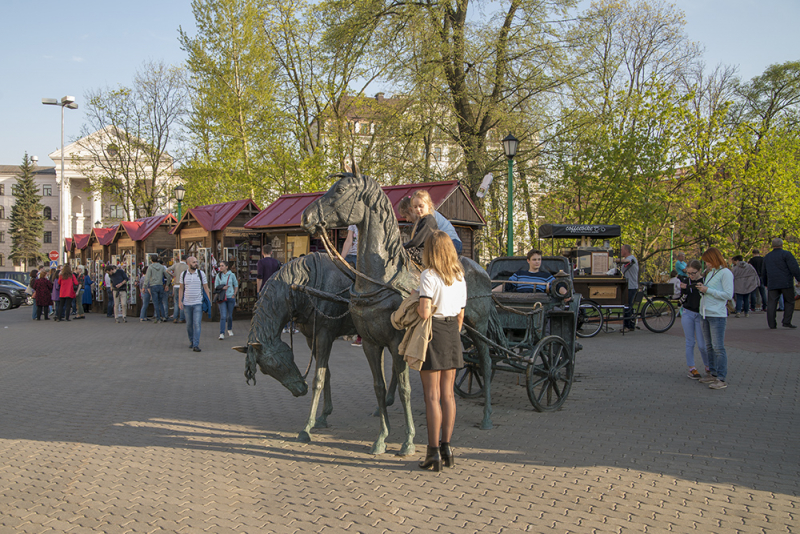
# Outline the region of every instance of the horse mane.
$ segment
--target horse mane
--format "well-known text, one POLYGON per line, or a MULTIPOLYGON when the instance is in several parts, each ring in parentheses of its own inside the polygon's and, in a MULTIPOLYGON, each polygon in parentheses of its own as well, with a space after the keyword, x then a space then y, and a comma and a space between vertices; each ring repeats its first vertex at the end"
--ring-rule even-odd
POLYGON ((373 179, 366 176, 354 176, 361 181, 360 186, 362 193, 362 199, 365 205, 371 210, 379 213, 383 212, 382 221, 384 234, 387 238, 387 250, 390 259, 402 255, 405 251, 400 238, 399 224, 390 201, 377 182, 373 179))

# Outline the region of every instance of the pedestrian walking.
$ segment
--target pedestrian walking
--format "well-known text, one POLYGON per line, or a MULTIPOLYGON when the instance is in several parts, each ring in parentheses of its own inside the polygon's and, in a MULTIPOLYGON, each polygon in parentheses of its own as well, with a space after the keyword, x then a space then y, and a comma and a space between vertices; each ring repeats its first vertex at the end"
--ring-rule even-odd
POLYGON ((57 320, 60 321, 64 320, 69 321, 72 307, 72 302, 76 295, 76 289, 78 285, 78 280, 73 274, 72 270, 69 264, 65 264, 63 267, 59 276, 59 298, 57 310, 57 320))
POLYGON ((263 257, 257 262, 257 293, 260 294, 261 289, 267 280, 276 272, 280 269, 281 263, 276 259, 271 256, 272 252, 272 248, 271 244, 267 243, 263 245, 261 252, 263 257))
POLYGON ((236 304, 236 298, 238 294, 239 284, 236 275, 229 270, 229 262, 222 260, 219 265, 220 271, 216 278, 215 292, 220 312, 220 330, 219 339, 224 340, 226 331, 229 337, 233 337, 232 322, 233 311, 236 304))
POLYGON ((420 373, 425 399, 428 442, 426 457, 418 466, 440 472, 442 464, 448 467, 455 466, 451 443, 456 413, 454 386, 456 370, 464 366, 460 335, 467 298, 467 291, 464 272, 451 238, 444 231, 434 230, 426 239, 423 249, 423 264, 427 267, 420 276, 418 315, 424 320, 432 318, 432 332, 420 373))
POLYGON ((699 380, 700 383, 708 384, 711 389, 725 389, 727 385, 727 355, 724 342, 727 318, 727 302, 733 298, 734 292, 733 274, 726 266, 725 260, 721 252, 715 247, 711 247, 702 254, 701 258, 711 268, 706 274, 704 283, 697 284, 697 289, 703 295, 700 302, 700 312, 703 318, 703 336, 705 340, 708 357, 709 375, 699 380))
POLYGON ((190 348, 196 352, 200 352, 200 341, 203 299, 203 290, 209 299, 211 299, 206 273, 198 269, 198 260, 191 255, 186 261, 188 269, 182 274, 179 297, 179 305, 185 312, 187 331, 190 342, 190 348))
POLYGON ((113 293, 115 323, 127 322, 127 286, 129 278, 124 269, 113 266, 110 275, 110 280, 113 293))
POLYGON ((144 285, 149 294, 153 303, 155 324, 166 322, 166 317, 164 313, 163 300, 165 298, 164 285, 164 280, 166 276, 166 268, 163 266, 161 258, 156 258, 148 267, 145 277, 144 285))
POLYGON ((77 274, 78 290, 75 297, 75 319, 85 319, 84 304, 85 279, 87 275, 85 267, 82 265, 78 265, 77 268, 78 276, 77 274))
POLYGON ((784 308, 782 326, 793 329, 797 327, 792 323, 795 295, 793 279, 800 283, 800 268, 796 259, 790 252, 783 249, 783 242, 781 238, 776 238, 771 241, 773 250, 764 257, 762 281, 768 290, 767 321, 770 329, 776 329, 776 313, 779 299, 783 296, 784 308))
POLYGON ((49 320, 49 309, 52 302, 53 283, 48 278, 48 272, 40 269, 38 278, 32 282, 32 287, 34 290, 34 299, 37 305, 37 320, 41 320, 43 314, 45 320, 49 320))
POLYGON ((766 288, 761 280, 763 279, 763 262, 764 258, 760 255, 760 251, 756 249, 753 251, 753 255, 748 262, 756 271, 759 277, 759 285, 753 292, 750 297, 751 311, 754 312, 759 308, 765 313, 767 310, 767 299, 766 288))
POLYGON ((184 259, 182 259, 167 269, 167 272, 171 278, 172 282, 173 310, 173 323, 185 322, 185 314, 183 309, 179 305, 180 282, 182 275, 188 268, 184 259))
POLYGON ((114 317, 114 302, 113 289, 110 278, 111 273, 115 270, 113 264, 105 267, 104 284, 106 293, 107 303, 106 310, 107 308, 107 317, 109 318, 114 317))
POLYGON ((734 291, 736 300, 735 315, 738 319, 743 312, 745 317, 749 317, 749 312, 751 308, 750 298, 752 293, 756 290, 761 283, 758 274, 753 266, 743 260, 742 255, 737 255, 732 258, 732 266, 731 270, 734 276, 734 291))
POLYGON ((697 285, 703 283, 704 279, 701 272, 702 266, 699 260, 691 260, 685 268, 686 276, 679 277, 682 307, 681 308, 681 321, 685 338, 685 353, 688 370, 688 378, 695 380, 699 380, 703 377, 697 370, 695 366, 694 352, 695 342, 700 353, 705 369, 705 376, 710 376, 708 355, 703 334, 703 319, 700 313, 700 303, 702 294, 697 290, 697 285))

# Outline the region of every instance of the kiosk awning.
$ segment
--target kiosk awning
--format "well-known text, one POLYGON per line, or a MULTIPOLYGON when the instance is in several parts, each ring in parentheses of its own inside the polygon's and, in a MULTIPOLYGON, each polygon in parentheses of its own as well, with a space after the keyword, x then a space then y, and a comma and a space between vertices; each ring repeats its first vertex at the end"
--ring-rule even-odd
POLYGON ((599 238, 614 238, 621 236, 621 227, 618 225, 607 225, 601 224, 595 225, 573 224, 562 225, 558 224, 544 224, 539 227, 539 238, 543 239, 552 238, 578 238, 582 237, 599 238))

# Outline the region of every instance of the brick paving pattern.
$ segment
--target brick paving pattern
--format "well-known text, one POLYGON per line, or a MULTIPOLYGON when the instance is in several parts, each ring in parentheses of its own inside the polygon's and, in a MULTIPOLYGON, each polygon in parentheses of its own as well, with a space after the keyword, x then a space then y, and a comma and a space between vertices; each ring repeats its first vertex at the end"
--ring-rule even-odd
MULTIPOLYGON (((217 341, 218 324, 203 323, 202 353, 190 352, 184 325, 130 322, 118 325, 96 313, 72 324, 30 321, 29 307, 0 313, 0 532, 576 532, 800 532, 800 466, 798 389, 800 333, 785 330, 767 331, 763 314, 729 321, 730 388, 716 392, 686 378, 680 324, 664 336, 643 330, 626 336, 610 332, 582 342, 585 348, 578 354, 576 381, 563 410, 548 415, 534 412, 516 375, 496 375, 493 431, 480 431, 481 401, 459 399, 455 437, 456 467, 436 475, 416 468, 425 450, 424 408, 418 376, 412 376, 418 454, 405 458, 395 456, 404 435, 399 403, 390 408, 392 428, 386 455, 367 454, 377 432, 371 376, 362 353, 347 342, 337 340, 331 362, 334 409, 327 429, 315 430, 310 445, 293 441, 305 419, 311 396, 296 398, 269 376, 259 375, 257 386, 245 386, 243 356, 229 349, 245 340, 247 323, 236 321, 234 338, 217 341)), ((305 369, 309 350, 295 337, 299 368, 305 369)))

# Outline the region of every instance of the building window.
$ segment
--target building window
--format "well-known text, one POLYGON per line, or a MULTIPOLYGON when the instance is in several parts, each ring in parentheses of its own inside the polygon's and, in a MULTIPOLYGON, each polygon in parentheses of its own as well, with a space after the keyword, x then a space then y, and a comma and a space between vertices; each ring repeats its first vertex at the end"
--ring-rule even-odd
POLYGON ((5 217, 4 206, 0 206, 0 219, 4 219, 5 217))
POLYGON ((43 215, 44 219, 49 220, 53 219, 52 218, 52 209, 49 207, 45 207, 43 211, 43 215))
POLYGON ((0 243, 4 243, 5 241, 5 232, 0 232, 0 243))
POLYGON ((4 184, 0 184, 0 196, 4 196, 4 184))
POLYGON ((121 219, 125 217, 124 210, 121 205, 111 204, 109 207, 109 214, 110 218, 114 218, 121 219))
POLYGON ((0 254, 0 267, 1 267, 5 266, 4 261, 5 261, 4 258, 3 254, 0 254))
POLYGON ((50 184, 44 184, 42 187, 42 196, 52 196, 52 185, 50 184))
POLYGON ((441 162, 442 160, 442 156, 443 152, 442 147, 435 147, 433 151, 434 160, 437 162, 441 162))
POLYGON ((45 231, 43 237, 43 243, 52 243, 52 232, 50 231, 45 231))

